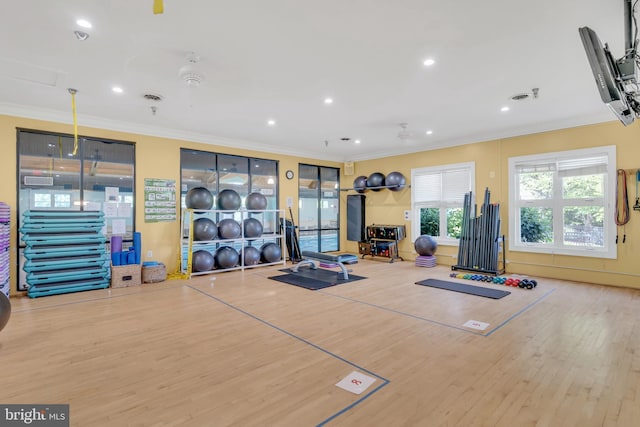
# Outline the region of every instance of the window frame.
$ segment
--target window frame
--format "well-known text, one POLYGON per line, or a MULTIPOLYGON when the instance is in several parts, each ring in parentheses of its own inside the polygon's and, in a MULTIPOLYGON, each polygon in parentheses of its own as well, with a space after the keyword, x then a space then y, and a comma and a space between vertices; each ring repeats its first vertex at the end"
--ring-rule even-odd
POLYGON ((418 168, 411 169, 411 206, 412 210, 411 225, 412 230, 411 235, 413 242, 421 235, 420 230, 420 210, 423 208, 438 208, 440 221, 440 236, 433 236, 440 245, 444 245, 459 246, 459 239, 453 238, 447 236, 447 223, 446 210, 452 208, 463 208, 464 199, 462 197, 459 202, 448 202, 441 200, 437 202, 416 202, 416 177, 421 175, 442 174, 459 170, 467 170, 469 177, 469 186, 467 192, 475 190, 475 161, 458 163, 418 168))
POLYGON ((616 200, 616 149, 614 145, 545 153, 513 157, 508 158, 509 184, 509 232, 508 247, 510 251, 519 252, 527 252, 611 259, 617 258, 617 248, 614 242, 616 231, 616 226, 613 220, 616 200), (519 194, 518 167, 524 164, 539 163, 557 163, 565 161, 592 158, 598 156, 607 156, 607 170, 604 174, 604 193, 602 197, 575 199, 563 199, 562 175, 556 167, 553 173, 553 194, 551 199, 533 200, 521 200, 519 194), (563 211, 565 207, 582 206, 602 206, 592 202, 601 199, 604 210, 604 244, 602 248, 590 246, 572 246, 564 244, 564 230, 563 211), (535 242, 523 242, 521 235, 521 225, 520 212, 523 207, 536 207, 551 208, 553 213, 553 230, 554 238, 552 244, 543 244, 535 242))

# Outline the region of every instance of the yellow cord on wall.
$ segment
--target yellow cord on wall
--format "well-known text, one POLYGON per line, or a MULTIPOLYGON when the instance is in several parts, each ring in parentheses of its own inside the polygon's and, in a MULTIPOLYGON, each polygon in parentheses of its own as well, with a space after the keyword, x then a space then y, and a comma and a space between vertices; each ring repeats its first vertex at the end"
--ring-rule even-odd
POLYGON ((156 14, 162 14, 164 10, 163 9, 163 0, 154 0, 153 9, 153 13, 156 14))
POLYGON ((76 95, 77 91, 76 89, 69 88, 68 90, 71 95, 72 99, 72 110, 74 126, 74 148, 72 154, 74 156, 76 155, 78 148, 78 136, 77 115, 75 97, 75 93, 76 95))

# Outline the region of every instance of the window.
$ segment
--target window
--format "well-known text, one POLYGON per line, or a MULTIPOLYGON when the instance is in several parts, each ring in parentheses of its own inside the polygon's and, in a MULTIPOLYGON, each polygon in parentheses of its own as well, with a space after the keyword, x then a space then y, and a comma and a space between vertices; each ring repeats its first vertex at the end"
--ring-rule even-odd
POLYGON ((615 146, 603 147, 510 158, 509 163, 510 187, 510 250, 607 258, 616 258, 616 249, 613 239, 615 232, 613 209, 615 205, 615 146))
MULTIPOLYGON (((197 187, 205 187, 213 194, 214 198, 213 210, 217 209, 217 195, 221 190, 230 189, 236 191, 241 198, 244 207, 246 197, 253 192, 259 192, 267 198, 267 210, 278 210, 278 162, 274 160, 251 158, 240 156, 213 153, 182 148, 181 153, 181 209, 186 209, 185 197, 189 189, 197 187)), ((264 234, 277 233, 279 229, 279 219, 277 215, 268 215, 261 219, 264 234)), ((239 212, 233 216, 237 220, 242 220, 239 212)))
MULTIPOLYGON (((135 175, 135 145, 129 142, 79 137, 77 147, 72 135, 52 133, 18 128, 17 144, 18 194, 17 219, 20 229, 26 211, 31 210, 64 211, 96 210, 105 212, 105 239, 109 240, 115 221, 125 221, 124 242, 131 242, 135 225, 135 195, 134 191, 135 175)), ((19 240, 18 269, 19 273, 18 290, 26 291, 26 273, 21 267, 24 260, 24 243, 19 240)))
POLYGON ((24 212, 31 209, 59 211, 72 210, 97 210, 106 211, 108 204, 115 205, 117 216, 105 215, 105 231, 107 239, 111 236, 112 224, 113 220, 124 220, 126 225, 125 242, 132 239, 134 227, 134 195, 135 147, 132 143, 86 137, 79 137, 76 150, 73 136, 69 135, 19 129, 17 141, 19 180, 19 221, 22 221, 24 212), (118 195, 116 200, 106 200, 107 191, 118 195))
POLYGON ((412 169, 412 210, 413 214, 412 241, 423 234, 435 236, 439 243, 457 244, 461 231, 464 195, 474 188, 475 166, 473 162, 416 169, 412 169))
POLYGON ((305 164, 299 164, 299 210, 298 214, 299 224, 299 239, 301 251, 310 251, 323 252, 339 250, 339 169, 305 164))

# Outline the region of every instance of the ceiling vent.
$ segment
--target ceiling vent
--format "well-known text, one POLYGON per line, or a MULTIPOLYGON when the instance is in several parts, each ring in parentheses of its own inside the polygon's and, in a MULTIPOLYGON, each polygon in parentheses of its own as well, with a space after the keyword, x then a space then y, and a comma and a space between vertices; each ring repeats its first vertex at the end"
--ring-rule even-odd
POLYGON ((539 88, 534 88, 529 92, 522 92, 514 95, 510 97, 511 100, 516 101, 523 101, 529 99, 537 99, 539 95, 539 88))
POLYGON ((158 102, 162 101, 163 97, 161 95, 153 94, 145 94, 144 93, 143 98, 149 101, 156 102, 158 102))

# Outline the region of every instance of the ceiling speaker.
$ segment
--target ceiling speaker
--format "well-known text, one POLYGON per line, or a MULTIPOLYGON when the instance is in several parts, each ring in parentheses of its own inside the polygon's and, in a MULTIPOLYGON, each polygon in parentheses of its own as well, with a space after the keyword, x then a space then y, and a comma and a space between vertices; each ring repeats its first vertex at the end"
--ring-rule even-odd
POLYGON ((353 161, 347 161, 349 162, 344 162, 344 175, 347 176, 353 176, 355 173, 355 165, 353 161))

